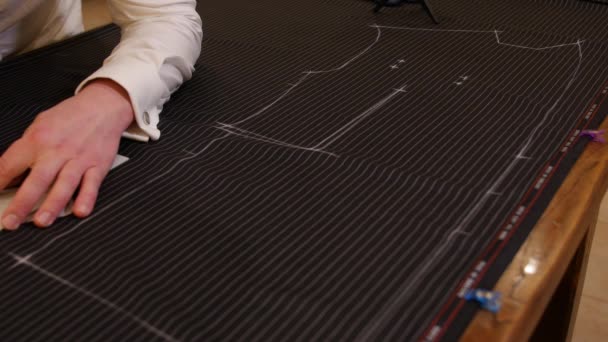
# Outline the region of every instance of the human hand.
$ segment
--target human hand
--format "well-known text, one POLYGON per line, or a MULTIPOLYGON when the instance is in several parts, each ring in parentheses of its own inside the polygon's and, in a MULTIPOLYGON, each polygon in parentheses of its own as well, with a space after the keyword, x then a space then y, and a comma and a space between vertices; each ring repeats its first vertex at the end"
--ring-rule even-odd
POLYGON ((80 189, 73 208, 74 214, 79 217, 86 217, 91 213, 96 201, 99 187, 107 174, 117 153, 118 147, 122 134, 133 121, 134 114, 126 91, 112 80, 100 79, 91 82, 76 95, 39 114, 20 139, 13 143, 0 158, 0 190, 4 189, 17 178, 29 169, 29 173, 18 190, 13 200, 2 215, 2 223, 7 230, 16 230, 32 210, 35 204, 48 192, 47 196, 34 216, 34 223, 40 227, 46 227, 52 224, 70 200, 80 184, 80 189))

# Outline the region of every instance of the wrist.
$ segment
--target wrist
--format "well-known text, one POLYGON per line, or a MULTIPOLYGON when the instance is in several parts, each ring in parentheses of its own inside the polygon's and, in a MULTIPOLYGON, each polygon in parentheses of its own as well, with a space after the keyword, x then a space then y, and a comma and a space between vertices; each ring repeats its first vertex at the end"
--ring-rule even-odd
POLYGON ((79 94, 80 95, 91 99, 91 103, 98 103, 103 107, 104 114, 111 115, 113 120, 120 122, 125 129, 133 122, 135 114, 128 94, 126 90, 116 82, 109 79, 100 78, 91 81, 84 86, 79 94))

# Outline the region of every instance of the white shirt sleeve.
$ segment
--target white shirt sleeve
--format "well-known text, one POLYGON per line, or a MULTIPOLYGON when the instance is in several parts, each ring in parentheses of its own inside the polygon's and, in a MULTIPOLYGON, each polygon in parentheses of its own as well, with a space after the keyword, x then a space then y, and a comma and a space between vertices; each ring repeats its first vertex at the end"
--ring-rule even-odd
POLYGON ((142 141, 157 140, 161 135, 157 127, 163 106, 169 99, 171 94, 185 81, 191 78, 194 70, 194 65, 200 53, 202 36, 202 21, 196 10, 196 0, 108 0, 111 15, 115 24, 121 27, 121 40, 110 56, 104 61, 103 66, 79 85, 76 91, 77 94, 87 82, 97 78, 108 78, 122 86, 129 95, 135 115, 135 121, 122 136, 142 141))

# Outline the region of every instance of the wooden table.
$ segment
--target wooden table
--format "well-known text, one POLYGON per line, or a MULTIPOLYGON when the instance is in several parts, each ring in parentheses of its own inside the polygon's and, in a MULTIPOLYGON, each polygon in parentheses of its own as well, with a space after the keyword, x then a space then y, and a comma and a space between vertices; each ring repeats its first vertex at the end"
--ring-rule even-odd
MULTIPOLYGON (((530 339, 534 341, 563 341, 571 339, 586 271, 587 262, 602 199, 608 188, 608 144, 590 143, 571 171, 539 221, 497 284, 494 289, 503 293, 503 307, 497 315, 480 310, 462 337, 462 341, 524 341, 530 339)), ((604 120, 602 128, 608 129, 608 120, 604 120)))
MULTIPOLYGON (((608 145, 588 144, 587 149, 575 165, 539 221, 497 284, 494 289, 503 293, 503 308, 497 315, 480 310, 462 337, 462 341, 523 341, 527 339, 549 341, 569 340, 572 333, 583 285, 589 252, 601 201, 608 188, 608 145)), ((89 29, 109 23, 110 16, 101 8, 93 6, 96 1, 84 1, 84 10, 89 29)), ((608 119, 601 127, 608 129, 608 119)))

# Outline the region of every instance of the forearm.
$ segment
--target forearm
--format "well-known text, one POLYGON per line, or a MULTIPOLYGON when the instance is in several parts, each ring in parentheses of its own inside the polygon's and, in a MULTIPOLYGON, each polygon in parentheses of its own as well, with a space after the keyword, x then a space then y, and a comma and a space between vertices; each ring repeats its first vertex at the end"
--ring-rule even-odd
POLYGON ((148 138, 159 139, 160 133, 157 128, 160 113, 164 104, 181 84, 192 77, 195 63, 200 53, 202 35, 201 20, 195 9, 196 1, 154 0, 114 0, 109 2, 113 19, 122 29, 121 41, 101 68, 82 83, 77 92, 92 79, 103 78, 113 80, 125 90, 131 102, 135 122, 148 138))

